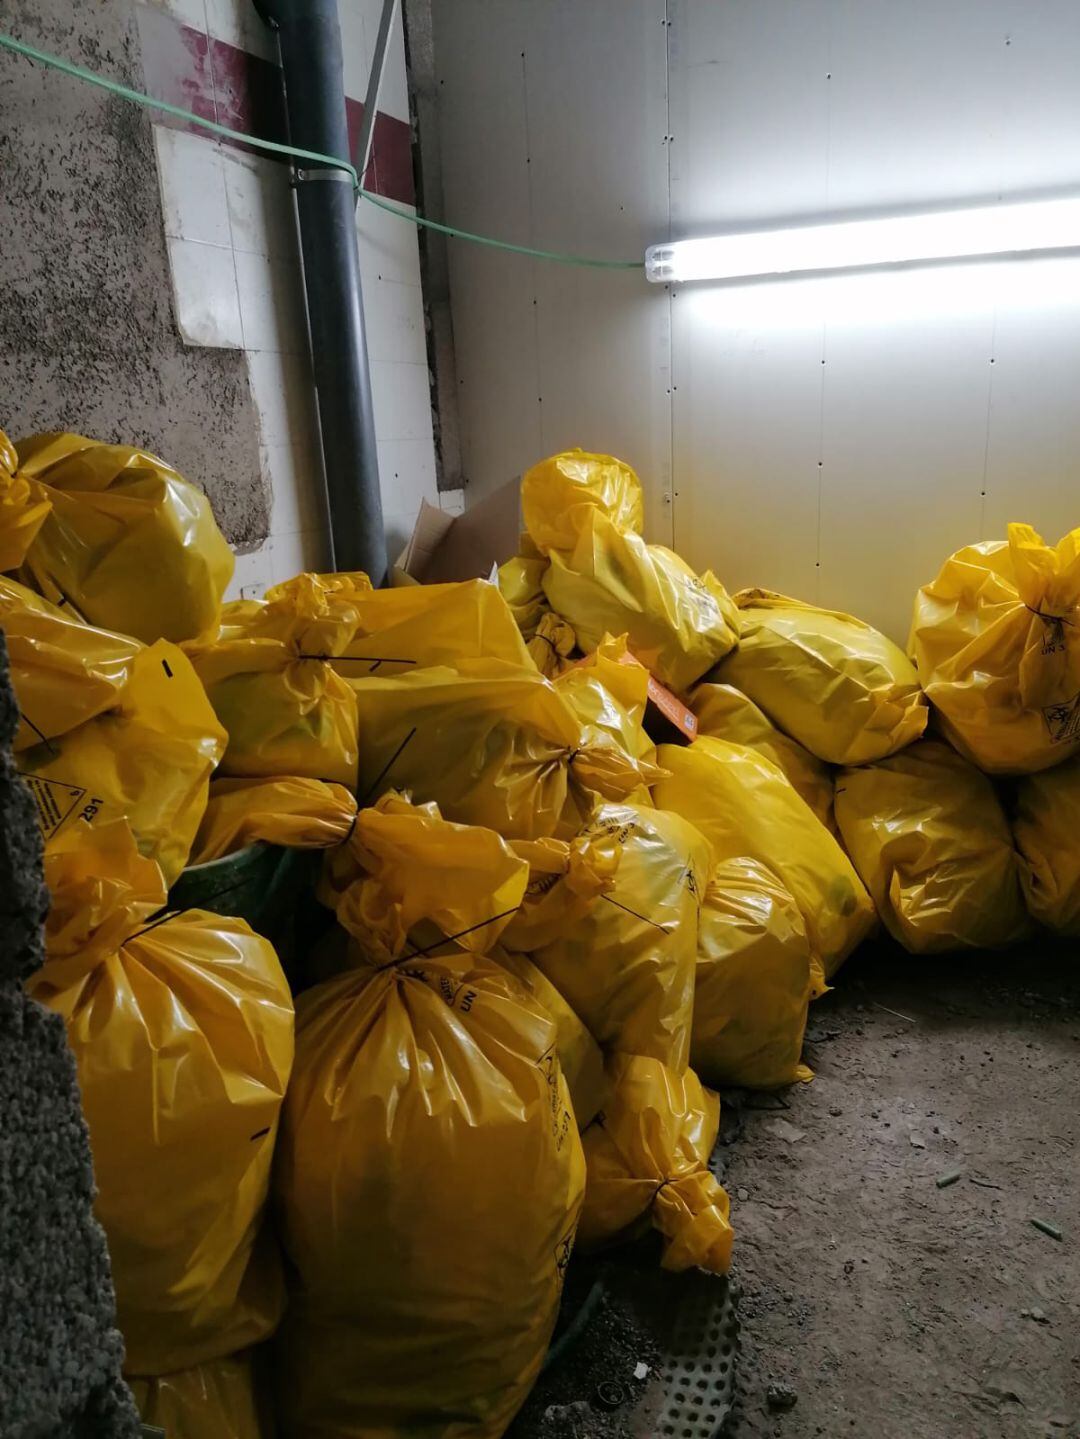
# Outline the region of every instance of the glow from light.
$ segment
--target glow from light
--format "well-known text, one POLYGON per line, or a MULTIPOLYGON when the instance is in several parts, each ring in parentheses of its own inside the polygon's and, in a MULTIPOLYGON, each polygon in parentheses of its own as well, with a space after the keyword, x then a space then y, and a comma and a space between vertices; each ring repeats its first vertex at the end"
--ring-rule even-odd
POLYGON ((702 280, 734 280, 994 256, 1016 256, 1080 248, 1080 197, 1073 197, 730 234, 715 237, 679 241, 648 247, 645 257, 646 278, 658 284, 702 280))
POLYGON ((759 335, 820 331, 825 324, 833 335, 845 331, 880 330, 883 325, 905 328, 987 319, 996 311, 1002 317, 1045 310, 1075 323, 1080 306, 1080 256, 1032 258, 1022 265, 996 260, 937 268, 882 270, 793 278, 782 284, 737 283, 687 289, 680 300, 684 323, 733 334, 759 335))

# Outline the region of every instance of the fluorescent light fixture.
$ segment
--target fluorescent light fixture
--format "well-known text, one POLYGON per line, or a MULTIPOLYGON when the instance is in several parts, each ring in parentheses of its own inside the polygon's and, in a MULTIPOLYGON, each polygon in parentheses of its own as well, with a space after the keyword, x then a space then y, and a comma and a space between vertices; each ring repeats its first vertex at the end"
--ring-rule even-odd
POLYGON ((645 257, 646 278, 657 283, 703 280, 731 280, 995 256, 1022 255, 1080 247, 1080 196, 1029 202, 997 205, 748 232, 735 232, 709 238, 684 240, 648 247, 645 257))

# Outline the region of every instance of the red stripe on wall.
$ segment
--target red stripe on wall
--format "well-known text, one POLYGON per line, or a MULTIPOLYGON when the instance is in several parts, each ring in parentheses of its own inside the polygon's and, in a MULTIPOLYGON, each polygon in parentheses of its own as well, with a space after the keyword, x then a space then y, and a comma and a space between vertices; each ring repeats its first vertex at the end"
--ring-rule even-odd
MULTIPOLYGON (((147 89, 155 97, 187 109, 200 116, 265 139, 283 143, 287 138, 283 94, 278 66, 229 43, 207 37, 205 33, 182 24, 157 7, 139 6, 139 27, 147 89)), ((403 204, 415 204, 410 125, 380 111, 376 116, 371 157, 364 180, 365 188, 403 204)), ((356 161, 356 149, 364 111, 363 102, 347 96, 346 103, 351 157, 356 161)), ((206 134, 190 123, 162 115, 160 122, 176 128, 206 134)), ((266 154, 238 142, 220 141, 254 153, 266 154)))

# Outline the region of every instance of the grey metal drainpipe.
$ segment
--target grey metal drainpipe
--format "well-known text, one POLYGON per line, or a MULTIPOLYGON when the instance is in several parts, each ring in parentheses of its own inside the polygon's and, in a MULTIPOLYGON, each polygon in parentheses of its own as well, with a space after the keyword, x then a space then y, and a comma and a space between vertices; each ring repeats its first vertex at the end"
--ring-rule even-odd
MULTIPOLYGON (((362 298, 354 198, 348 177, 342 171, 307 163, 296 172, 296 194, 311 351, 329 507, 334 569, 365 571, 377 587, 386 581, 387 565, 371 387, 362 298)), ((260 16, 277 31, 291 143, 298 147, 349 159, 341 37, 336 0, 257 0, 260 16)))

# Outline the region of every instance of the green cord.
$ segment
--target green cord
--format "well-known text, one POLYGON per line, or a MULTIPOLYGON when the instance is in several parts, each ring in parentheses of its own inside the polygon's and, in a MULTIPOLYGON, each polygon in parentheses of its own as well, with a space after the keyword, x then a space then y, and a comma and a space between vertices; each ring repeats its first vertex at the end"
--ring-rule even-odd
POLYGON ((0 48, 8 50, 102 89, 134 104, 168 114, 220 136, 270 152, 334 167, 347 173, 357 194, 370 203, 400 218, 451 237, 537 259, 581 267, 621 270, 641 269, 642 261, 597 259, 514 244, 440 223, 410 212, 364 189, 354 166, 341 158, 264 139, 226 126, 118 83, 55 55, 0 33, 0 48))
POLYGON ((621 270, 641 270, 643 261, 638 260, 629 261, 592 258, 559 252, 553 252, 515 244, 443 224, 418 215, 414 215, 360 187, 359 194, 377 207, 402 218, 410 220, 418 226, 431 229, 455 238, 538 259, 574 266, 621 270))

